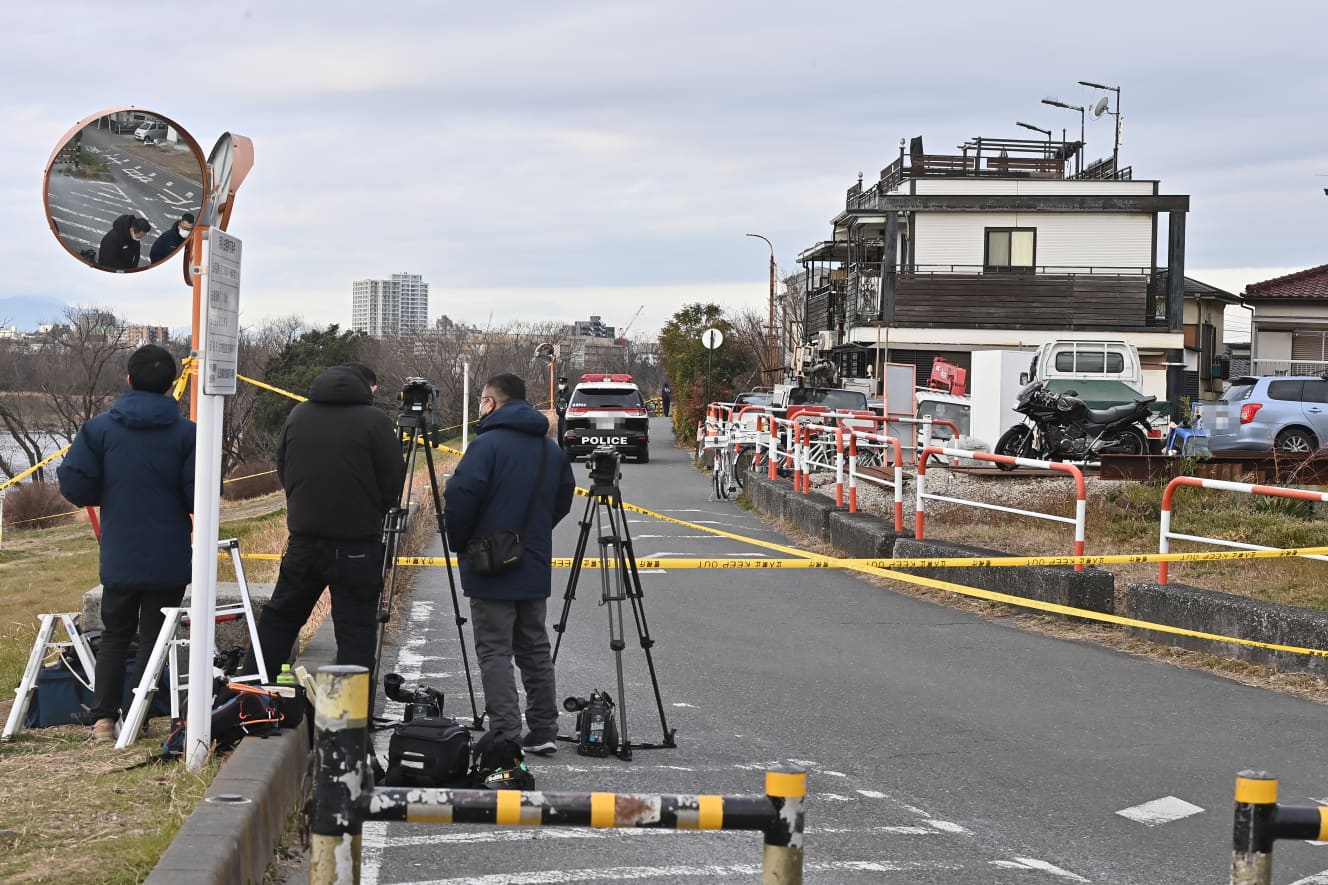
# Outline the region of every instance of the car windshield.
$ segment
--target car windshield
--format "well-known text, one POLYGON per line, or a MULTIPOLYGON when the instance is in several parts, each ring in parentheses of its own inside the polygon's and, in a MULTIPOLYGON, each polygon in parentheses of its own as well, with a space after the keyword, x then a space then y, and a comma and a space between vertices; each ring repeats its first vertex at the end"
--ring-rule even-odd
MULTIPOLYGON (((966 404, 924 400, 917 405, 917 418, 923 418, 929 416, 935 420, 944 420, 953 423, 958 429, 961 435, 969 434, 970 418, 970 406, 966 404)), ((944 435, 947 439, 950 432, 948 427, 941 426, 936 429, 936 435, 944 435)))
POLYGON ((1224 393, 1222 397, 1222 401, 1227 402, 1239 402, 1248 399, 1252 393, 1255 386, 1255 379, 1248 378, 1234 380, 1231 385, 1224 393))
POLYGON ((639 409, 644 407, 639 391, 633 387, 623 387, 613 388, 597 387, 590 389, 578 388, 574 391, 570 405, 571 408, 612 409, 639 409))
POLYGON ((745 405, 768 406, 772 403, 772 395, 768 393, 749 392, 740 394, 735 398, 735 405, 745 405))

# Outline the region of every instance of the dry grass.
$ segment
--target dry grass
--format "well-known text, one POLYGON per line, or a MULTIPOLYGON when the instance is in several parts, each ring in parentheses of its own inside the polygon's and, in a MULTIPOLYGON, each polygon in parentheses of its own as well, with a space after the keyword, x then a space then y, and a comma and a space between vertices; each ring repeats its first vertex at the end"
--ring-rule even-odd
MULTIPOLYGON (((1172 531, 1274 547, 1328 546, 1328 522, 1307 508, 1210 490, 1181 489, 1174 502, 1172 531)), ((1203 563, 1172 563, 1170 581, 1305 608, 1328 609, 1328 563, 1287 558, 1203 563)), ((1073 551, 1071 526, 940 502, 928 502, 926 536, 1020 555, 1064 555, 1073 551)), ((1088 491, 1087 553, 1157 553, 1161 488, 1157 484, 1091 481, 1088 491)), ((1072 517, 1072 502, 1064 481, 1025 480, 1016 507, 1072 517)), ((1156 581, 1157 564, 1103 566, 1122 583, 1156 581)), ((1000 502, 1018 480, 987 480, 978 487, 981 501, 1000 502)), ((1197 543, 1172 541, 1171 550, 1179 552, 1224 549, 1197 543)))
POLYGON ((181 764, 155 765, 126 770, 160 749, 161 736, 143 738, 128 750, 117 751, 108 745, 88 745, 84 727, 70 727, 21 732, 13 741, 0 747, 0 827, 7 831, 2 840, 6 850, 0 854, 0 880, 9 883, 77 882, 81 885, 118 885, 141 882, 205 791, 220 764, 215 760, 199 774, 189 773, 181 764))

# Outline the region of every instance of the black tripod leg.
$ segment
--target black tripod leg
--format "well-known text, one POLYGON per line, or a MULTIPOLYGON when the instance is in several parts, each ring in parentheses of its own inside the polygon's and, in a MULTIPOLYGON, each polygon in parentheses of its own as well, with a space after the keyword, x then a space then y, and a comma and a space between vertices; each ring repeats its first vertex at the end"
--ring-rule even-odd
POLYGON ((551 657, 552 662, 556 663, 563 635, 569 616, 571 604, 575 597, 575 592, 582 569, 582 565, 588 543, 590 528, 593 523, 592 515, 596 509, 597 500, 594 495, 589 495, 582 519, 579 524, 580 530, 574 554, 563 605, 559 620, 553 627, 556 637, 551 657))
POLYGON ((615 497, 614 506, 620 517, 622 525, 621 554, 619 558, 619 566, 631 605, 641 646, 644 652, 656 702, 663 736, 662 744, 666 747, 675 747, 675 731, 668 727, 652 653, 654 640, 650 637, 643 604, 643 593, 636 560, 624 509, 620 497, 615 497))
POLYGON ((385 637, 386 626, 390 619, 397 570, 395 565, 400 539, 408 523, 409 509, 413 475, 418 451, 413 433, 405 457, 407 469, 406 477, 398 507, 388 513, 385 518, 383 534, 384 548, 384 558, 382 566, 383 586, 376 615, 375 647, 370 676, 370 720, 376 719, 377 699, 377 680, 381 670, 381 659, 385 637))
POLYGON ((444 511, 437 479, 431 446, 426 437, 423 443, 435 510, 437 526, 443 549, 447 574, 462 660, 475 729, 482 729, 485 716, 478 711, 474 686, 471 674, 463 627, 468 621, 460 613, 456 582, 451 563, 451 553, 445 527, 444 511))

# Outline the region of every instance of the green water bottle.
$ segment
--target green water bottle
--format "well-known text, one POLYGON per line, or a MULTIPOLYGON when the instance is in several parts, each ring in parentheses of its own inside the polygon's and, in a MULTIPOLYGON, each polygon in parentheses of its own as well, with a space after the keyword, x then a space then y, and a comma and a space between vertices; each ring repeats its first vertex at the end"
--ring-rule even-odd
POLYGON ((275 682, 280 685, 296 685, 296 679, 289 663, 282 665, 281 670, 275 682))

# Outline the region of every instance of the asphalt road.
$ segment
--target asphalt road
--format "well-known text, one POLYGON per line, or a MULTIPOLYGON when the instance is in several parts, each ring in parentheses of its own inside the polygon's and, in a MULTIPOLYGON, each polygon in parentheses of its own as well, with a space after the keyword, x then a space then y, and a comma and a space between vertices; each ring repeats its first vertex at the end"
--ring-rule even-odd
MULTIPOLYGON (((1300 804, 1328 795, 1328 776, 1318 767, 1325 708, 1308 702, 1083 643, 1043 636, 876 587, 846 572, 681 571, 643 574, 644 604, 668 725, 677 729, 677 749, 639 750, 632 761, 579 757, 568 743, 550 760, 531 757, 538 790, 760 794, 766 767, 788 761, 809 769, 805 881, 816 883, 1225 883, 1228 875, 1233 780, 1239 768, 1265 768, 1282 778, 1281 801, 1300 804)), ((364 883, 475 885, 632 881, 648 883, 760 882, 760 834, 369 824, 365 826, 364 883)), ((683 451, 666 446, 667 422, 655 418, 651 464, 624 464, 624 499, 681 519, 767 540, 783 540, 733 503, 707 501, 709 484, 683 451)), ((386 656, 403 675, 444 689, 449 714, 470 719, 445 576, 434 568, 418 582, 402 647, 386 656)), ((599 605, 598 573, 587 571, 572 604, 558 667, 559 697, 615 687, 606 608, 599 605)), ((629 513, 636 555, 778 556, 736 541, 629 513)), ((632 739, 657 742, 663 732, 630 616, 626 698, 632 739)), ((1275 880, 1279 885, 1328 883, 1328 848, 1300 842, 1278 845, 1275 880)), ((586 499, 580 498, 554 541, 557 555, 571 555, 586 499)), ((556 585, 550 619, 561 612, 564 590, 556 585)))
POLYGON ((134 140, 132 134, 115 134, 89 129, 83 130, 82 147, 106 164, 111 180, 94 180, 53 172, 48 182, 48 200, 51 216, 59 227, 61 239, 77 252, 90 248, 97 249, 117 217, 129 213, 148 218, 153 228, 142 240, 140 266, 147 266, 149 252, 158 235, 177 221, 184 212, 199 214, 203 196, 202 182, 191 181, 128 152, 124 146, 134 140))

